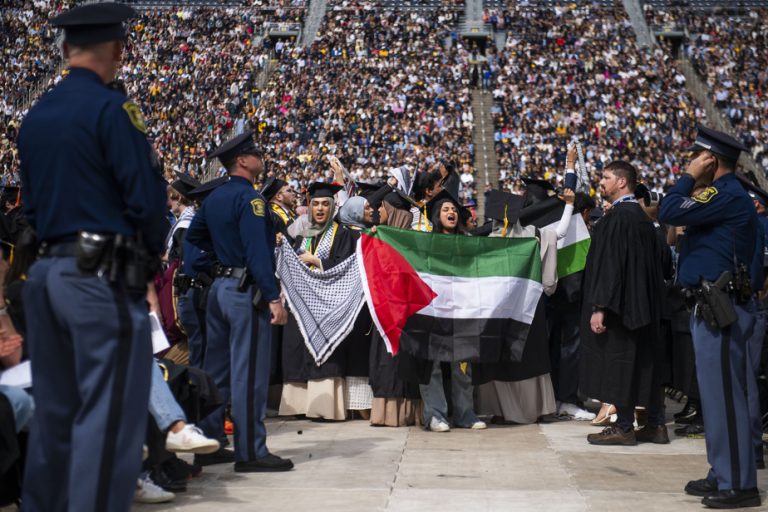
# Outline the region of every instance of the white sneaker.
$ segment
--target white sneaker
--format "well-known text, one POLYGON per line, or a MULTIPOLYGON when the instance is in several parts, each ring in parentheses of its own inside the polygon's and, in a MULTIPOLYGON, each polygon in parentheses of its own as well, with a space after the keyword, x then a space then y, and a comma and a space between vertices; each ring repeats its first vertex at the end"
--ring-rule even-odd
POLYGON ((169 502, 175 500, 175 494, 164 490, 153 482, 148 475, 146 477, 138 479, 137 486, 134 494, 133 501, 137 503, 153 504, 169 502))
POLYGON ((177 433, 169 432, 167 436, 166 445, 166 450, 173 452, 185 452, 199 454, 209 454, 215 452, 221 447, 217 440, 207 438, 200 429, 191 424, 187 424, 182 430, 177 433))
POLYGON ((436 418, 432 417, 429 425, 429 429, 434 432, 450 432, 450 427, 447 423, 436 418))
POLYGON ((481 420, 477 420, 472 424, 470 428, 474 430, 482 430, 487 428, 487 424, 483 421, 481 420))
POLYGON ((571 416, 574 420, 583 421, 592 421, 596 416, 595 414, 585 410, 581 408, 574 404, 564 402, 559 405, 558 411, 558 415, 564 415, 571 416))

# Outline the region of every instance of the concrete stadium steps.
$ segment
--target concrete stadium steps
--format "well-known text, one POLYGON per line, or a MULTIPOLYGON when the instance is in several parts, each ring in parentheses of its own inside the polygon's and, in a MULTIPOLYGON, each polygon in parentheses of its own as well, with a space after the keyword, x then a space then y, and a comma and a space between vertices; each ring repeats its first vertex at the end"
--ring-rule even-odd
POLYGON ((490 110, 493 103, 491 92, 484 92, 480 89, 474 89, 472 93, 472 104, 474 119, 473 141, 475 150, 474 158, 475 178, 475 188, 477 192, 478 208, 477 206, 478 219, 483 219, 485 211, 485 190, 486 184, 490 184, 493 188, 497 188, 499 175, 497 157, 495 152, 494 129, 493 121, 490 110))

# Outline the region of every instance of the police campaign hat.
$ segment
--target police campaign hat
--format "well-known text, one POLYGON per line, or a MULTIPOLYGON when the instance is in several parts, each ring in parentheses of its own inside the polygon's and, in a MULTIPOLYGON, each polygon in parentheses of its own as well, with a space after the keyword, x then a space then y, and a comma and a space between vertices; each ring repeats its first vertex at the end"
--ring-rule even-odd
POLYGON ((189 193, 196 188, 202 185, 200 181, 185 173, 177 172, 176 175, 177 179, 171 183, 171 187, 177 191, 184 196, 191 199, 189 193))
POLYGON ((189 192, 188 195, 191 199, 201 202, 214 190, 219 186, 229 181, 229 176, 223 176, 204 183, 189 192))
POLYGON ((130 18, 138 17, 138 13, 132 8, 126 5, 118 3, 96 3, 78 6, 50 19, 51 25, 64 29, 64 42, 76 45, 87 45, 100 43, 108 41, 125 40, 127 36, 127 29, 123 22, 130 18))
POLYGON ((232 161, 238 156, 245 154, 253 154, 258 155, 262 153, 256 147, 253 137, 253 131, 247 131, 229 140, 208 154, 208 158, 218 158, 221 163, 225 164, 232 161))
POLYGON ((523 207, 524 197, 495 189, 489 192, 485 207, 485 217, 500 221, 506 221, 511 224, 518 220, 520 211, 523 207))
POLYGON ((264 197, 269 201, 285 186, 289 184, 283 180, 276 177, 272 177, 267 180, 261 192, 264 197))
POLYGON ((342 190, 342 186, 335 183, 317 182, 313 182, 309 187, 308 191, 310 199, 328 197, 332 198, 338 191, 342 190))
POLYGON ((737 161, 741 152, 750 150, 745 145, 736 139, 725 133, 714 130, 701 125, 697 125, 698 133, 693 145, 687 150, 694 151, 708 150, 716 155, 723 157, 733 162, 737 161))

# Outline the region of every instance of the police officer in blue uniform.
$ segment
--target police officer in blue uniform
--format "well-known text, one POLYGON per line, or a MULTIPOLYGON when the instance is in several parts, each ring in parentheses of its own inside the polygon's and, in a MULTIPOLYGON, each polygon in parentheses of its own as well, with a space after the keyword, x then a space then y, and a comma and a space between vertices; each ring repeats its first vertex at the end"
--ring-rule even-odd
POLYGON ((23 121, 18 138, 25 213, 40 242, 40 259, 32 266, 23 293, 36 405, 24 481, 23 502, 25 511, 129 511, 139 474, 148 410, 152 354, 147 298, 148 283, 158 267, 168 226, 165 220, 166 188, 145 133, 146 128, 138 107, 110 85, 120 67, 127 32, 123 22, 137 13, 131 8, 114 3, 80 6, 55 17, 51 24, 64 29, 63 52, 69 63, 69 73, 54 89, 42 96, 23 121))
MULTIPOLYGON (((202 251, 184 238, 182 242, 182 264, 174 279, 174 285, 178 295, 177 310, 178 318, 187 336, 189 351, 189 366, 202 369, 206 345, 206 325, 205 312, 208 292, 213 280, 213 269, 216 262, 215 253, 202 251)), ((200 204, 216 188, 230 179, 226 177, 221 177, 202 184, 188 192, 188 197, 200 204)))
POLYGON ((707 454, 711 469, 706 479, 690 481, 684 490, 690 494, 703 497, 702 504, 715 508, 741 508, 761 505, 756 479, 756 462, 748 399, 749 389, 757 388, 748 344, 756 325, 755 305, 752 294, 763 286, 762 265, 755 265, 755 258, 762 258, 764 243, 756 212, 751 200, 734 173, 739 154, 746 149, 740 142, 725 134, 700 126, 693 148, 694 156, 686 171, 660 204, 659 221, 673 226, 687 226, 681 243, 678 278, 695 305, 691 326, 706 435, 707 454), (705 187, 701 193, 691 196, 695 186, 705 187))
MULTIPOLYGON (((225 143, 208 156, 218 158, 231 178, 211 193, 195 216, 187 233, 187 240, 201 249, 215 252, 218 263, 207 304, 207 346, 203 368, 214 378, 225 402, 231 398, 235 452, 235 472, 287 471, 293 467, 292 462, 269 453, 266 444, 265 418, 270 373, 271 325, 284 325, 288 318, 283 306, 274 272, 275 233, 265 199, 254 187, 255 179, 264 172, 264 160, 254 144, 252 132, 247 132, 225 143)), ((223 436, 224 407, 223 406, 199 424, 208 436, 219 439, 223 436)))

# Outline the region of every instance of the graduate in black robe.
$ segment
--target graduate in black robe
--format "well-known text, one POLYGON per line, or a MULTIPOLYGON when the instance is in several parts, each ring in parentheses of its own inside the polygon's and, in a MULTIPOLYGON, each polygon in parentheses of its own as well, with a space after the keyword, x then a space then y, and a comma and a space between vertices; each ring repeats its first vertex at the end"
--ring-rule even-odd
MULTIPOLYGON (((360 340, 357 333, 368 331, 372 322, 370 315, 360 314, 349 336, 340 344, 323 364, 318 367, 307 349, 295 317, 291 314, 282 334, 282 375, 284 384, 279 413, 283 415, 304 414, 308 417, 329 420, 346 420, 343 379, 352 373, 363 373, 366 378, 369 339, 360 340), (349 350, 363 345, 366 350, 349 350)), ((292 245, 304 263, 323 270, 331 269, 354 254, 359 232, 354 232, 333 219, 334 204, 333 197, 341 188, 338 184, 313 183, 310 189, 310 218, 302 216, 293 223, 287 232, 294 240, 292 245), (322 218, 315 218, 311 203, 317 199, 329 203, 329 211, 324 213, 322 218)))
POLYGON ((595 226, 585 268, 581 332, 580 387, 587 396, 616 405, 618 414, 617 425, 608 427, 601 433, 587 436, 591 444, 636 444, 637 440, 668 441, 663 416, 663 403, 661 392, 661 369, 664 362, 664 347, 659 331, 664 282, 660 257, 663 252, 653 224, 635 199, 633 192, 637 182, 637 173, 629 163, 618 161, 606 166, 601 184, 603 197, 613 201, 613 206, 595 226), (648 425, 636 433, 633 428, 634 410, 637 405, 647 406, 649 415, 648 425))

